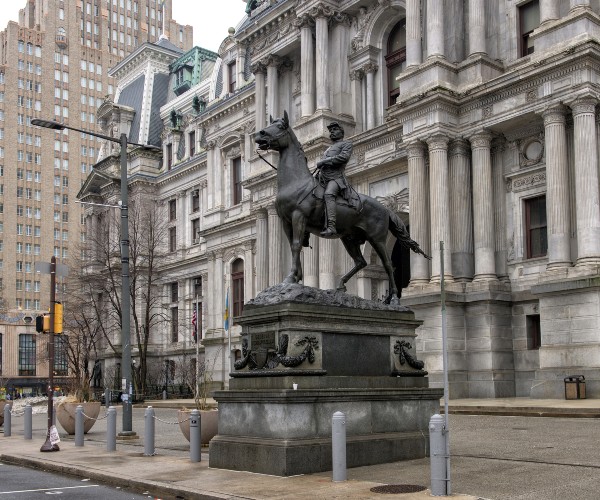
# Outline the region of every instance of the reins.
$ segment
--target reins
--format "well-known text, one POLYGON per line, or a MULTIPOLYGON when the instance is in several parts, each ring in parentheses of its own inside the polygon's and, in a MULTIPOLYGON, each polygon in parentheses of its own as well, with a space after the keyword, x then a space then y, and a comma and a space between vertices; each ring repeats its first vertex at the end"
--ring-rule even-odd
POLYGON ((261 155, 258 149, 256 149, 256 152, 259 157, 272 168, 277 171, 278 169, 274 165, 261 155))

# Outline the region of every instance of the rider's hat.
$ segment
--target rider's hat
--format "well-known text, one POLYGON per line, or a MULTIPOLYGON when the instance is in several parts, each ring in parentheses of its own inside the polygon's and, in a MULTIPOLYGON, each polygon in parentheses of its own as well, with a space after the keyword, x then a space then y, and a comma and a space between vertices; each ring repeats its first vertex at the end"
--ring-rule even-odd
POLYGON ((331 132, 331 129, 336 128, 338 128, 342 130, 342 133, 344 130, 342 126, 339 122, 335 121, 334 121, 327 125, 327 127, 331 132))

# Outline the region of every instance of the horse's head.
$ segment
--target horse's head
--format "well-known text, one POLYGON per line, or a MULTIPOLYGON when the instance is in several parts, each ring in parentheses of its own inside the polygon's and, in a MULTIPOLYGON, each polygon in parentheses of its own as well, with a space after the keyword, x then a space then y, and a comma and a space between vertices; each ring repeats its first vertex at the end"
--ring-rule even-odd
POLYGON ((254 139, 257 144, 259 149, 264 150, 272 150, 279 151, 285 148, 289 145, 289 118, 286 110, 284 113, 284 117, 274 120, 270 115, 270 124, 255 134, 254 139))

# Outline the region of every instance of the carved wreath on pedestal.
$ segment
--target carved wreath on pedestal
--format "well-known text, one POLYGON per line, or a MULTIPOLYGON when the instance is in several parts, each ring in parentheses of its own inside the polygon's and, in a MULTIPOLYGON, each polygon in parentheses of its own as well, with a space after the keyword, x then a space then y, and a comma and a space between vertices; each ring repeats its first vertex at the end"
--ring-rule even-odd
POLYGON ((248 349, 248 338, 242 339, 242 358, 234 363, 235 370, 240 370, 247 367, 251 370, 270 369, 274 369, 280 364, 285 367, 297 367, 307 359, 312 364, 315 360, 315 351, 318 347, 319 341, 313 336, 306 336, 295 343, 296 346, 304 348, 301 353, 295 356, 288 356, 287 353, 289 341, 289 336, 286 334, 282 334, 279 339, 279 344, 274 352, 266 352, 266 356, 262 356, 258 353, 248 349))
POLYGON ((396 340, 394 347, 394 354, 398 356, 400 365, 404 366, 406 364, 415 370, 404 371, 394 370, 393 375, 406 376, 423 376, 428 373, 424 370, 424 362, 415 358, 409 351, 412 349, 412 344, 405 340, 396 340))

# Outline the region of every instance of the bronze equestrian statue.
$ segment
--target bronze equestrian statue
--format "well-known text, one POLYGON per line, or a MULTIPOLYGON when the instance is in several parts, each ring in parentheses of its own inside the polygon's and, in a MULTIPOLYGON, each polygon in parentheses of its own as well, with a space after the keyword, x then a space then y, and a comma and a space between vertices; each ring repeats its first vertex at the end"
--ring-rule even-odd
MULTIPOLYGON (((319 188, 323 190, 308 168, 307 161, 302 147, 296 136, 290 127, 288 115, 285 111, 283 118, 271 119, 269 125, 255 134, 255 140, 260 150, 274 150, 279 152, 280 156, 277 172, 277 185, 276 208, 292 250, 292 266, 290 274, 284 279, 284 283, 297 283, 303 280, 303 275, 300 257, 302 246, 308 246, 306 235, 310 233, 320 235, 323 227, 324 213, 324 204, 318 195, 319 188)), ((398 215, 367 195, 354 193, 357 199, 356 207, 342 198, 338 196, 336 210, 335 234, 331 237, 339 237, 348 253, 354 261, 354 267, 341 277, 337 289, 346 291, 345 283, 355 274, 368 265, 361 252, 360 246, 368 241, 381 259, 389 280, 389 292, 385 303, 399 304, 398 291, 395 283, 391 261, 386 251, 386 241, 388 232, 392 233, 402 245, 423 256, 430 259, 410 237, 403 222, 398 215)), ((321 170, 329 164, 321 160, 321 170)), ((327 159, 335 156, 326 154, 327 159)))

